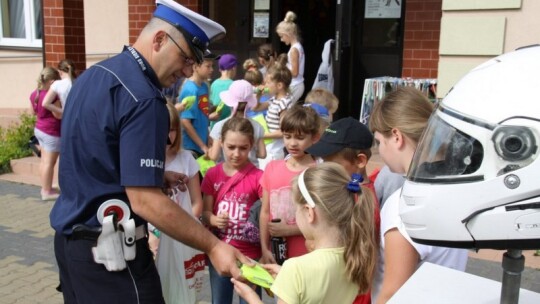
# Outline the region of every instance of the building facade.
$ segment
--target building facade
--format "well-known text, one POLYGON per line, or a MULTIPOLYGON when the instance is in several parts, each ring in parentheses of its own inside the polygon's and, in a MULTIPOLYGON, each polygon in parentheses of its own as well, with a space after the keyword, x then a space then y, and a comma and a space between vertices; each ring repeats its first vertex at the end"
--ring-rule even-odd
MULTIPOLYGON (((227 37, 211 47, 217 53, 235 53, 241 62, 247 58, 256 58, 256 47, 263 43, 272 43, 278 52, 286 52, 288 47, 280 43, 274 29, 290 9, 297 14, 306 55, 306 92, 310 89, 320 63, 323 45, 329 39, 334 39, 333 59, 335 80, 335 94, 340 98, 340 109, 337 116, 359 116, 363 82, 367 78, 382 76, 421 78, 434 78, 438 80, 437 97, 443 97, 457 80, 473 67, 490 58, 521 46, 538 43, 540 28, 540 1, 532 0, 372 0, 354 1, 308 0, 304 1, 282 0, 177 0, 178 2, 223 24, 227 30, 227 37)), ((123 45, 132 44, 140 31, 149 19, 155 6, 155 0, 0 0, 1 35, 0 41, 0 81, 4 92, 0 98, 0 117, 13 117, 17 112, 29 108, 28 96, 36 86, 36 78, 44 65, 54 66, 63 58, 71 58, 81 71, 95 63, 120 52, 123 45)))

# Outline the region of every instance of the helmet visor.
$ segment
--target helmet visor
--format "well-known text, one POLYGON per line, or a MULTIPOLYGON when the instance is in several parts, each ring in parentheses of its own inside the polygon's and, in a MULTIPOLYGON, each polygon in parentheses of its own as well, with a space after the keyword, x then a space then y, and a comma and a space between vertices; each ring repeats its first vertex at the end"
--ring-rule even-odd
POLYGON ((412 161, 407 177, 411 181, 429 183, 454 183, 471 182, 483 180, 482 174, 475 174, 481 166, 484 155, 482 144, 476 139, 460 131, 443 120, 437 115, 432 115, 425 131, 419 143, 412 161))

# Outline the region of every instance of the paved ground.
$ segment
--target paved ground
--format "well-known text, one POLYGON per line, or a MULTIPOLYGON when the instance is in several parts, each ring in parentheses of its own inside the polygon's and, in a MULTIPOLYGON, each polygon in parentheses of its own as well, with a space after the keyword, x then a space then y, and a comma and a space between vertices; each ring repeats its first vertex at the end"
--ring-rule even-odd
MULTIPOLYGON (((52 242, 53 238, 53 231, 49 225, 48 214, 54 202, 42 202, 38 199, 39 188, 35 186, 25 185, 3 181, 0 181, 0 300, 0 304, 23 304, 44 303, 51 304, 62 303, 62 297, 55 289, 58 283, 57 268, 55 262, 52 242)), ((468 265, 467 272, 499 281, 502 276, 500 262, 494 262, 480 259, 470 258, 468 265)), ((522 287, 540 293, 540 270, 527 267, 522 276, 522 287)), ((210 295, 207 287, 202 303, 211 303, 210 295)), ((270 299, 266 298, 264 303, 273 303, 270 299)), ((210 286, 207 281, 205 286, 210 286)))

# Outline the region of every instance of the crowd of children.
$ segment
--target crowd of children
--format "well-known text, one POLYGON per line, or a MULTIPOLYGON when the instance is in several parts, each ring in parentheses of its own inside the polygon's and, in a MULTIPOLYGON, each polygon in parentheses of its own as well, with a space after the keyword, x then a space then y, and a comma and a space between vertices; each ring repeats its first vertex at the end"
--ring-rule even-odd
MULTIPOLYGON (((243 63, 244 79, 235 80, 238 63, 235 55, 225 54, 218 58, 205 58, 202 63, 193 65, 193 75, 182 84, 177 100, 170 100, 171 122, 170 145, 167 151, 166 169, 185 174, 189 179, 185 193, 176 188, 169 191, 172 198, 221 239, 261 265, 275 278, 271 291, 277 298, 277 303, 385 303, 414 272, 422 262, 427 261, 463 271, 467 260, 466 251, 415 244, 410 238, 399 220, 397 209, 400 188, 420 135, 434 106, 420 93, 412 88, 403 88, 389 95, 374 108, 369 127, 350 117, 332 121, 340 101, 332 93, 323 89, 312 89, 303 101, 297 101, 303 92, 303 82, 298 78, 303 69, 303 51, 299 43, 293 15, 289 14, 276 31, 284 42, 292 46, 284 64, 268 44, 259 47, 258 60, 248 59, 243 63), (379 172, 368 172, 367 168, 374 141, 386 166, 379 172), (199 161, 213 161, 215 165, 204 171, 200 180, 199 161), (222 76, 209 84, 215 60, 222 76), (285 252, 276 252, 275 240, 280 240, 285 252), (286 252, 286 260, 281 265, 281 255, 286 252)), ((160 242, 153 236, 151 247, 155 250, 165 298, 171 303, 194 303, 201 288, 211 288, 212 303, 232 303, 234 290, 241 296, 240 303, 261 303, 261 289, 229 277, 221 276, 207 260, 210 276, 210 286, 203 287, 198 275, 205 266, 200 254, 162 234, 160 242), (185 300, 180 300, 180 292, 187 289, 185 300)))

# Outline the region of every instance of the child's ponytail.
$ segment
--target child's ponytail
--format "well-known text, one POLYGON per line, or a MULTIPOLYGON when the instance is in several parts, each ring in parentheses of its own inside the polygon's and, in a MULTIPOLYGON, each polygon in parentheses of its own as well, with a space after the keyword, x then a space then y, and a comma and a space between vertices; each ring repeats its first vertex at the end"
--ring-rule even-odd
POLYGON ((58 70, 62 71, 68 74, 72 82, 73 81, 76 79, 75 66, 74 62, 70 59, 62 59, 58 64, 58 70))
POLYGON ((51 80, 56 80, 60 79, 60 76, 57 70, 51 67, 47 67, 43 68, 37 80, 37 87, 35 96, 33 102, 37 105, 40 97, 39 90, 41 90, 45 89, 46 83, 51 80))
POLYGON ((346 232, 344 242, 345 249, 344 254, 348 278, 359 286, 360 293, 365 293, 369 290, 374 274, 376 263, 376 258, 378 255, 378 248, 374 217, 374 208, 375 204, 374 197, 370 189, 361 186, 361 193, 350 195, 358 196, 358 200, 353 203, 352 213, 350 212, 350 219, 343 228, 346 232))
POLYGON ((300 40, 300 30, 296 22, 297 17, 295 13, 291 11, 288 11, 285 16, 284 20, 279 23, 276 28, 276 32, 279 34, 285 34, 300 40))

